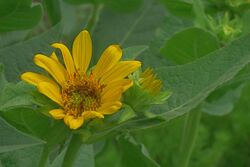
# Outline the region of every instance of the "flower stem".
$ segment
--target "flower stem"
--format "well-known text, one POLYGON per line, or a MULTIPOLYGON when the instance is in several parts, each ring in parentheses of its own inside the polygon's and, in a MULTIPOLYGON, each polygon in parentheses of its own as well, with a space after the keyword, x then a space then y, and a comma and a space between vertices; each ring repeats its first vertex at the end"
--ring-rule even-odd
POLYGON ((196 140, 199 124, 200 124, 201 112, 199 109, 196 109, 186 114, 185 119, 185 121, 183 129, 182 140, 180 150, 180 164, 177 166, 182 167, 188 167, 190 158, 192 154, 193 150, 196 140))
POLYGON ((46 145, 43 150, 39 164, 39 167, 45 167, 48 160, 49 155, 49 151, 50 152, 48 147, 46 145))
POLYGON ((69 144, 68 149, 66 153, 62 167, 73 167, 73 164, 75 160, 77 154, 81 146, 81 144, 82 144, 80 135, 76 134, 73 134, 73 135, 69 144))

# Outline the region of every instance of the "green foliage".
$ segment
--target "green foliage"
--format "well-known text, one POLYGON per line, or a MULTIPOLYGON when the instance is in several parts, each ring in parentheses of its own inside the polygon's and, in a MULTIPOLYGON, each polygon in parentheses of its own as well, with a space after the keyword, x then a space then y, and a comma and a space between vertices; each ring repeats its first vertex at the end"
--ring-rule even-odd
POLYGON ((198 28, 189 28, 187 29, 182 31, 174 35, 171 39, 166 42, 164 47, 162 49, 162 53, 167 59, 172 61, 176 64, 184 64, 195 60, 219 48, 219 43, 217 38, 210 33, 198 28))
POLYGON ((121 136, 118 140, 118 144, 121 152, 121 160, 122 166, 126 167, 128 166, 135 167, 139 166, 152 167, 160 167, 150 156, 144 145, 137 143, 132 137, 127 135, 128 136, 122 137, 121 136))
POLYGON ((143 0, 59 0, 53 1, 45 0, 40 4, 34 3, 30 0, 22 0, 6 1, 0 0, 0 66, 0 166, 13 167, 21 166, 30 167, 43 167, 114 166, 118 167, 133 166, 180 166, 180 162, 193 167, 204 166, 208 167, 249 166, 249 121, 249 78, 250 47, 249 22, 249 2, 245 1, 207 0, 163 0, 159 1, 143 0), (26 71, 34 71, 42 73, 33 63, 34 54, 41 53, 49 56, 54 49, 49 45, 55 42, 63 42, 70 48, 75 35, 83 29, 87 29, 91 32, 94 50, 92 64, 96 63, 104 48, 111 44, 120 44, 123 49, 123 60, 140 59, 143 65, 142 69, 149 67, 156 68, 157 77, 161 78, 164 84, 164 90, 168 90, 166 94, 172 93, 169 99, 164 104, 154 103, 157 97, 152 97, 142 93, 137 83, 139 79, 136 73, 130 76, 135 82, 133 87, 126 92, 122 99, 123 105, 120 111, 103 119, 87 121, 81 129, 72 132, 62 121, 52 119, 48 112, 59 106, 37 91, 34 87, 19 81, 20 74, 26 71), (195 113, 197 106, 203 112, 200 126, 195 113), (185 120, 181 115, 188 115, 187 124, 183 124, 185 120), (197 134, 197 141, 194 145, 194 139, 197 134))
POLYGON ((31 0, 15 0, 9 1, 1 0, 0 3, 0 32, 12 31, 17 30, 22 30, 29 29, 33 27, 38 24, 41 18, 42 12, 41 6, 40 5, 32 6, 31 8, 31 0))
POLYGON ((0 153, 6 152, 10 151, 24 148, 29 147, 31 147, 39 145, 44 144, 44 142, 33 137, 27 135, 17 130, 6 122, 3 118, 0 118, 1 139, 0 144, 0 153))
POLYGON ((186 18, 193 18, 194 16, 192 4, 188 2, 180 0, 161 0, 162 2, 166 7, 169 11, 170 12, 177 16, 183 17, 186 18))
POLYGON ((0 49, 0 62, 2 62, 5 66, 5 74, 7 78, 7 80, 14 81, 20 80, 19 79, 19 77, 22 72, 26 71, 30 71, 35 68, 33 61, 34 54, 41 53, 41 49, 43 54, 49 54, 51 50, 50 44, 57 41, 55 40, 59 38, 61 30, 60 25, 57 25, 54 27, 49 31, 45 33, 35 37, 27 40, 23 42, 17 43, 13 45, 10 47, 4 47, 0 49))

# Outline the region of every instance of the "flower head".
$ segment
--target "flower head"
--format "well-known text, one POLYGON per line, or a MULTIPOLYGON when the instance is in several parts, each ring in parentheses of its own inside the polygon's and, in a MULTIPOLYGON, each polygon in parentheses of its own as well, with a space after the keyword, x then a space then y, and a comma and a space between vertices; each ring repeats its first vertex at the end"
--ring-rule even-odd
POLYGON ((60 43, 55 43, 51 46, 60 50, 64 61, 64 66, 59 60, 54 51, 50 57, 41 54, 37 54, 34 58, 35 64, 48 72, 51 77, 49 77, 33 72, 27 72, 21 75, 21 79, 36 86, 39 92, 50 98, 60 106, 58 109, 54 109, 48 112, 56 119, 64 119, 65 124, 69 126, 72 129, 76 129, 82 126, 85 121, 94 118, 104 118, 104 115, 112 114, 118 111, 122 105, 120 100, 123 92, 133 85, 133 81, 125 77, 138 69, 142 64, 138 61, 120 61, 122 54, 121 48, 117 45, 111 45, 105 49, 95 67, 90 72, 88 70, 92 55, 92 42, 88 31, 84 30, 74 40, 72 51, 72 55, 67 47, 60 43))
POLYGON ((159 93, 162 87, 162 81, 156 78, 156 75, 154 73, 152 68, 147 68, 145 71, 140 74, 140 81, 139 81, 143 89, 149 92, 150 94, 155 95, 159 93))

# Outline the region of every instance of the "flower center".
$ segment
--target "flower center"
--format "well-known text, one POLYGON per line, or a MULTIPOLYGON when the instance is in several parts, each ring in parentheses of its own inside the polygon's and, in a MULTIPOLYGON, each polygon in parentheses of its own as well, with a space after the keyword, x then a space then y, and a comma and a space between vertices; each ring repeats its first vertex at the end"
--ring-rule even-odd
POLYGON ((64 108, 65 111, 71 115, 73 115, 76 117, 80 116, 84 111, 96 111, 101 105, 101 93, 104 87, 105 86, 98 83, 98 82, 94 80, 94 79, 91 73, 89 77, 85 76, 87 75, 82 76, 78 73, 74 73, 74 74, 70 76, 68 80, 62 89, 62 100, 64 108))

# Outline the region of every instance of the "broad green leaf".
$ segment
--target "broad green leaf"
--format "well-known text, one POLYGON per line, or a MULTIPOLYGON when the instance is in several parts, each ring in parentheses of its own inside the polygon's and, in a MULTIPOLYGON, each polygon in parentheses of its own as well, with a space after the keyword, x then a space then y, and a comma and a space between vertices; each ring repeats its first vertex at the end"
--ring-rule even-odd
POLYGON ((117 11, 118 12, 128 12, 132 11, 136 9, 142 4, 143 0, 114 0, 116 1, 112 0, 99 0, 100 2, 113 9, 117 11))
POLYGON ((217 38, 210 33, 201 29, 197 28, 188 28, 176 34, 166 42, 164 47, 161 50, 162 54, 169 60, 177 64, 184 64, 190 62, 203 56, 217 49, 219 49, 219 42, 217 38))
POLYGON ((63 0, 66 2, 70 4, 76 5, 88 3, 94 3, 100 1, 98 0, 63 0))
POLYGON ((220 85, 228 81, 234 77, 238 72, 250 62, 250 52, 249 48, 250 36, 248 35, 233 42, 229 45, 221 49, 206 56, 191 63, 185 65, 172 67, 163 67, 158 69, 159 76, 164 80, 165 86, 170 88, 173 93, 168 102, 167 107, 163 113, 159 115, 163 116, 167 121, 183 114, 198 105, 203 99, 207 97, 209 93, 213 91, 220 85))
POLYGON ((164 86, 168 88, 172 91, 172 95, 167 102, 167 104, 161 106, 157 106, 153 108, 152 112, 157 115, 153 118, 135 118, 120 124, 109 127, 105 127, 102 131, 97 131, 92 134, 92 138, 97 137, 102 137, 115 130, 126 128, 130 130, 135 130, 153 127, 161 124, 165 122, 173 119, 184 114, 197 106, 201 102, 212 92, 219 86, 233 78, 238 72, 250 62, 250 34, 233 42, 229 45, 215 52, 209 54, 200 59, 184 65, 175 66, 167 67, 162 67, 157 70, 158 75, 164 82, 164 86))
POLYGON ((203 1, 199 0, 193 0, 193 9, 195 16, 196 20, 195 20, 196 22, 194 23, 198 24, 196 25, 203 28, 207 28, 208 24, 209 24, 208 22, 208 18, 205 12, 205 8, 203 4, 203 1))
POLYGON ((0 62, 4 63, 5 69, 5 75, 8 81, 15 81, 19 80, 19 78, 22 72, 27 71, 38 71, 39 68, 36 67, 33 62, 33 58, 35 54, 40 53, 46 54, 48 55, 51 53, 52 49, 50 46, 53 42, 57 42, 61 34, 61 26, 62 25, 58 24, 48 31, 40 35, 30 39, 23 42, 17 43, 11 46, 3 48, 0 49, 0 62))
POLYGON ((163 25, 156 31, 156 35, 155 36, 152 40, 149 45, 149 48, 139 57, 143 62, 144 66, 149 66, 153 67, 158 68, 161 66, 165 66, 169 64, 171 63, 165 58, 163 56, 160 52, 160 48, 162 48, 166 42, 168 40, 174 35, 178 32, 179 32, 186 28, 191 26, 192 24, 191 22, 180 19, 171 15, 167 15, 164 19, 163 25))
POLYGON ((236 102, 240 97, 243 86, 244 85, 241 85, 234 88, 224 90, 222 90, 226 92, 221 92, 221 90, 218 90, 208 97, 208 100, 204 101, 202 104, 202 111, 203 111, 209 114, 218 116, 222 116, 229 113, 233 111, 234 107, 234 105, 236 102), (220 97, 215 97, 218 96, 220 97))
POLYGON ((17 130, 13 127, 9 125, 6 121, 1 118, 0 119, 0 130, 1 134, 0 147, 0 153, 11 151, 24 148, 31 147, 44 144, 45 143, 41 140, 36 139, 21 132, 17 130))
MULTIPOLYGON (((244 34, 248 34, 250 31, 250 24, 249 20, 250 14, 250 9, 246 11, 243 15, 242 20, 243 26, 242 31, 244 34)), ((249 5, 250 7, 250 4, 249 5)))
POLYGON ((63 0, 66 2, 73 5, 86 4, 90 3, 91 4, 98 5, 103 4, 108 7, 118 12, 128 12, 132 11, 136 9, 140 6, 143 1, 144 0, 115 0, 117 1, 109 0, 63 0))
POLYGON ((123 49, 123 59, 126 60, 132 60, 136 58, 140 55, 146 50, 148 49, 148 46, 144 45, 139 45, 141 46, 134 46, 123 49))
POLYGON ((93 145, 89 145, 83 144, 80 146, 80 150, 79 150, 75 160, 73 164, 73 167, 83 166, 94 167, 95 165, 94 154, 93 145))
POLYGON ((49 161, 47 161, 46 167, 62 167, 64 158, 67 150, 67 147, 62 151, 61 152, 52 162, 53 163, 49 163, 49 161))
POLYGON ((128 14, 118 13, 109 9, 105 7, 100 15, 99 21, 95 28, 93 35, 93 40, 95 49, 94 53, 95 57, 93 58, 95 63, 99 57, 101 53, 108 45, 113 44, 120 44, 124 48, 135 45, 148 45, 154 36, 156 30, 161 24, 165 16, 165 12, 164 8, 156 1, 146 0, 139 10, 134 11, 128 14))
POLYGON ((36 5, 31 7, 31 0, 15 0, 9 1, 1 0, 0 3, 0 32, 12 31, 29 29, 33 27, 38 24, 41 18, 42 12, 41 6, 40 5, 36 5))
POLYGON ((49 18, 52 25, 55 25, 60 22, 61 18, 61 14, 60 1, 58 0, 52 0, 54 1, 48 0, 43 0, 42 2, 45 9, 46 9, 48 15, 48 19, 49 18))
POLYGON ((179 0, 161 0, 161 1, 171 13, 177 16, 187 18, 192 18, 194 17, 193 8, 192 4, 185 1, 179 0))
POLYGON ((23 31, 14 31, 2 33, 0 35, 0 48, 6 47, 14 44, 18 42, 23 41, 28 34, 29 31, 27 30, 23 31))
POLYGON ((33 98, 29 93, 30 91, 34 89, 34 87, 27 84, 23 82, 19 82, 19 83, 15 85, 13 84, 6 84, 6 85, 2 90, 0 93, 0 110, 4 111, 5 110, 9 110, 7 109, 23 106, 28 106, 33 104, 33 98))
POLYGON ((68 127, 61 121, 57 121, 42 114, 37 111, 30 109, 26 109, 28 110, 24 111, 21 113, 22 119, 27 129, 31 131, 32 135, 36 136, 41 139, 45 141, 48 147, 51 147, 57 144, 64 142, 69 135, 70 132, 68 127))
POLYGON ((133 136, 127 136, 125 137, 119 137, 118 139, 119 147, 121 150, 121 156, 122 166, 125 167, 137 167, 141 166, 146 167, 160 167, 160 165, 153 160, 150 156, 145 146, 142 144, 137 143, 134 138, 131 137, 133 136))
MULTIPOLYGON (((36 146, 30 147, 13 151, 8 152, 0 154, 0 165, 2 162, 3 167, 38 167, 39 163, 39 160, 41 156, 43 149, 42 145, 38 145, 36 146)), ((2 167, 1 164, 0 166, 2 167)))
POLYGON ((4 75, 4 68, 3 64, 0 63, 0 89, 3 89, 7 83, 7 82, 4 75))
POLYGON ((67 167, 69 166, 74 167, 85 166, 90 167, 94 167, 95 165, 94 155, 93 145, 89 144, 86 144, 82 143, 81 138, 79 135, 73 135, 73 136, 67 150, 62 167, 67 167))

